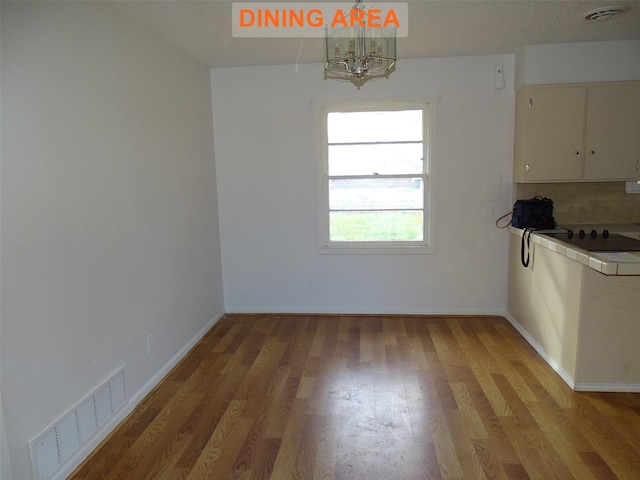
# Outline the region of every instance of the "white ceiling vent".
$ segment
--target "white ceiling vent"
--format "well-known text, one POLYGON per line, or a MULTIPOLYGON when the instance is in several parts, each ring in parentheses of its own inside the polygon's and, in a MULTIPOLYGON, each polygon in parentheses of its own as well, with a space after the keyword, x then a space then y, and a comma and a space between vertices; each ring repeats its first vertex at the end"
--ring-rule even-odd
POLYGON ((616 6, 608 6, 594 9, 584 13, 583 18, 589 21, 595 21, 597 22, 606 21, 621 15, 628 9, 626 7, 616 6))

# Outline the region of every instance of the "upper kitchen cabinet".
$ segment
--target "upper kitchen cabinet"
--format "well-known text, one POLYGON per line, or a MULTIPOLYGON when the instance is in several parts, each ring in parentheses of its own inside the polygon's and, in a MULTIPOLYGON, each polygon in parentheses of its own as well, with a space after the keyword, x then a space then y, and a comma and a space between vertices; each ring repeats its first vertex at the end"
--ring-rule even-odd
POLYGON ((637 175, 637 169, 640 158, 640 83, 630 83, 611 85, 597 85, 588 88, 588 106, 585 136, 584 163, 584 180, 635 180, 637 175))
POLYGON ((611 82, 607 83, 524 86, 517 92, 514 155, 514 181, 519 183, 613 181, 635 180, 638 174, 638 163, 640 159, 640 82, 611 82))

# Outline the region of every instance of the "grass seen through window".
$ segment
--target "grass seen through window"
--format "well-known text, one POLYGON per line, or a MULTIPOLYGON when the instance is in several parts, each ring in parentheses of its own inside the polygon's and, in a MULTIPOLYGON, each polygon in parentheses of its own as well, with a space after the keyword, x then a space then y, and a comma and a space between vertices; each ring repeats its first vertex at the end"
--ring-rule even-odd
POLYGON ((422 239, 422 212, 332 212, 330 219, 330 227, 332 240, 339 241, 383 241, 410 240, 418 241, 422 239))

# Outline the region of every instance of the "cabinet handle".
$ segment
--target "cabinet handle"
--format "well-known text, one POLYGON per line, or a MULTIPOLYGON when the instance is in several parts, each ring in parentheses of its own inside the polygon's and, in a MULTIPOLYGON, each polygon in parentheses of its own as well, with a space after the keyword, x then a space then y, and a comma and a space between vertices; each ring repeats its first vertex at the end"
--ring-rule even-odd
POLYGON ((525 166, 525 171, 528 172, 530 171, 530 166, 531 165, 527 164, 525 166))
POLYGON ((590 150, 590 154, 592 155, 596 153, 595 152, 594 150, 590 150))
POLYGON ((577 149, 575 152, 574 150, 574 155, 579 155, 579 151, 577 149))
POLYGON ((640 170, 640 162, 637 162, 636 165, 636 170, 640 170))

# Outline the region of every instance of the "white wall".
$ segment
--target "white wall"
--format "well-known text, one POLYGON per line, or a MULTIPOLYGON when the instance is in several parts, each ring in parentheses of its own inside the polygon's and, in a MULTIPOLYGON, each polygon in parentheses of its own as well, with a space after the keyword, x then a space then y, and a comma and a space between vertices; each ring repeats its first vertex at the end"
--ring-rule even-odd
POLYGON ((516 78, 516 86, 539 84, 640 80, 640 41, 592 42, 560 44, 530 45, 518 54, 518 66, 516 78))
MULTIPOLYGON (((4 418, 4 408, 2 404, 2 388, 0 382, 0 480, 12 480, 13 478, 8 449, 8 442, 4 418)), ((0 372, 2 372, 1 335, 2 326, 1 309, 0 310, 0 372)), ((2 104, 1 95, 2 91, 1 86, 1 34, 0 37, 0 105, 2 104)), ((2 114, 1 107, 0 110, 0 123, 1 125, 2 114)), ((1 140, 2 136, 0 130, 0 152, 1 150, 1 140)), ((0 213, 1 211, 1 192, 0 194, 0 213)), ((0 173, 1 171, 1 154, 0 156, 0 173)), ((1 19, 1 8, 0 10, 0 21, 1 19)), ((0 223, 0 231, 1 229, 1 221, 0 223)))
POLYGON ((102 2, 2 2, 2 160, 1 183, 2 199, 1 280, 2 306, 2 398, 14 479, 31 478, 27 442, 76 403, 118 367, 125 363, 129 398, 138 399, 184 348, 221 314, 223 308, 209 70, 102 2), (154 334, 154 352, 146 354, 146 335, 154 334))
POLYGON ((225 298, 225 310, 235 312, 477 313, 505 311, 506 297, 508 234, 494 226, 495 218, 510 210, 514 97, 513 85, 514 55, 400 61, 389 79, 368 83, 358 90, 350 83, 323 80, 322 64, 212 69, 212 87, 225 298), (435 169, 435 221, 437 253, 432 255, 322 255, 317 253, 316 202, 316 130, 313 101, 320 99, 371 99, 401 97, 438 97, 435 169), (498 201, 485 201, 485 179, 501 175, 501 195, 498 201), (503 64, 508 86, 502 90, 493 89, 493 64, 503 64))

